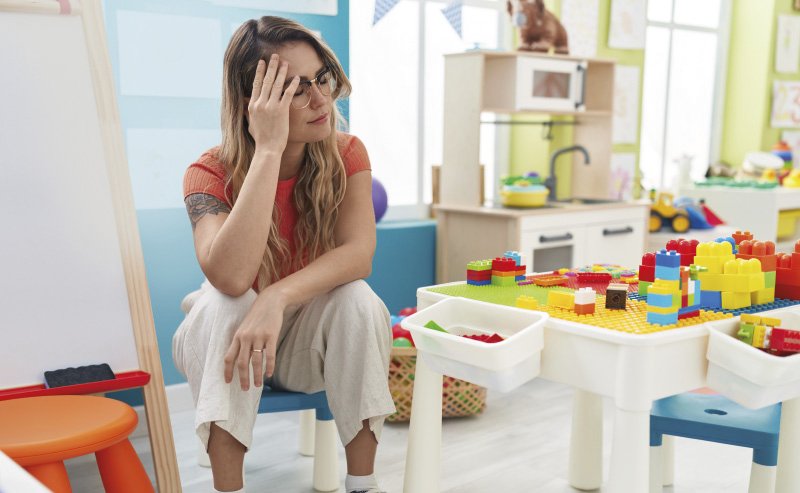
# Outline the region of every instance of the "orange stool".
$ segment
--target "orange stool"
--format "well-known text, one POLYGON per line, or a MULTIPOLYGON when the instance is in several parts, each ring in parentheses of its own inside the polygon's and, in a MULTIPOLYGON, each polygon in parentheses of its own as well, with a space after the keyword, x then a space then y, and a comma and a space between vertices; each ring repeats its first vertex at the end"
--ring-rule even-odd
POLYGON ((153 487, 142 464, 128 439, 136 427, 138 419, 134 410, 126 404, 108 398, 88 396, 58 395, 13 399, 0 402, 0 449, 42 483, 56 493, 68 493, 72 491, 63 461, 94 452, 106 492, 154 492, 153 487))

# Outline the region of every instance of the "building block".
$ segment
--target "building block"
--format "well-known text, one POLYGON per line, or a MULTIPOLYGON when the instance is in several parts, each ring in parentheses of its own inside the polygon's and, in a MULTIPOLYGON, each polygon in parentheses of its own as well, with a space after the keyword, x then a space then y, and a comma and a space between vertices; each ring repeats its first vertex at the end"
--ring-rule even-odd
POLYGON ((467 270, 467 280, 481 281, 486 280, 491 281, 492 271, 488 270, 479 270, 481 271, 467 270))
POLYGON ((515 277, 513 275, 509 276, 499 276, 493 274, 491 278, 491 285, 500 286, 516 286, 517 284, 515 277))
POLYGON ((721 306, 725 309, 736 309, 750 306, 751 304, 750 294, 745 292, 733 292, 729 291, 721 293, 721 306))
POLYGON ((648 304, 647 308, 647 312, 650 313, 666 314, 677 313, 680 311, 677 309, 673 306, 665 307, 661 307, 653 306, 648 304))
POLYGON ((549 290, 547 298, 547 305, 572 310, 574 309, 575 301, 574 292, 549 290))
POLYGON ((606 283, 610 282, 613 278, 611 274, 607 272, 578 272, 577 275, 578 282, 581 284, 597 284, 606 283))
POLYGON ((800 287, 796 286, 776 285, 775 292, 776 300, 781 298, 791 300, 800 300, 800 287))
POLYGON ((765 287, 768 288, 775 288, 776 284, 776 271, 768 271, 764 272, 765 283, 765 287))
POLYGON ((774 327, 771 332, 769 342, 770 349, 778 351, 795 352, 800 352, 800 331, 774 327))
POLYGON ((469 270, 478 271, 482 271, 486 270, 491 271, 492 267, 492 260, 477 260, 467 263, 467 269, 469 270))
POLYGON ((646 319, 648 323, 659 325, 670 325, 677 324, 678 320, 678 313, 674 312, 671 314, 661 314, 649 312, 648 311, 646 319))
POLYGON ((587 287, 583 287, 585 288, 580 288, 574 292, 575 305, 581 305, 590 304, 594 305, 596 301, 596 293, 594 289, 587 287))
POLYGON ((774 302, 775 298, 775 288, 765 288, 765 289, 754 291, 750 293, 752 305, 759 305, 774 302))
POLYGON ((680 255, 675 251, 668 251, 663 249, 655 254, 656 261, 655 265, 658 266, 669 267, 673 267, 675 268, 680 267, 680 255))
POLYGON ((722 243, 712 242, 701 243, 697 245, 697 252, 694 260, 694 264, 707 268, 709 273, 722 273, 724 263, 735 258, 731 244, 727 241, 722 243))
POLYGON ((575 304, 574 309, 576 314, 581 315, 590 315, 595 313, 595 304, 594 303, 590 304, 575 304))
POLYGON ((652 293, 652 292, 647 295, 647 300, 648 306, 653 306, 657 307, 668 308, 673 306, 673 296, 670 294, 652 293))
POLYGON ((658 265, 655 268, 655 278, 658 279, 680 281, 680 273, 679 268, 675 267, 670 267, 658 265))
POLYGON ((567 285, 568 279, 566 276, 555 274, 551 274, 549 275, 545 275, 533 276, 529 278, 537 285, 541 286, 567 285))
POLYGON ((681 320, 700 316, 700 312, 698 308, 697 310, 693 310, 685 312, 681 312, 679 311, 678 315, 678 319, 681 320))
POLYGON ((467 279, 467 284, 477 286, 488 286, 492 284, 491 279, 487 280, 471 280, 467 279))
POLYGON ((700 304, 702 307, 713 308, 722 308, 721 293, 720 291, 712 291, 703 289, 705 290, 701 290, 701 295, 700 304))
POLYGON ((770 241, 765 242, 748 240, 744 240, 738 247, 739 251, 735 257, 747 260, 752 258, 756 258, 760 261, 764 272, 775 270, 777 265, 777 257, 775 254, 775 244, 770 241))
POLYGON ((492 260, 491 267, 493 271, 501 271, 505 272, 509 271, 514 272, 516 269, 516 264, 514 260, 510 258, 505 258, 499 257, 492 260))
POLYGON ((521 295, 516 299, 515 306, 521 308, 534 310, 538 309, 539 305, 538 301, 535 297, 526 295, 521 295))
POLYGON ((515 251, 506 251, 503 255, 504 258, 510 258, 514 260, 515 261, 515 265, 517 266, 521 265, 521 256, 519 252, 515 251))
POLYGON ((747 240, 753 240, 753 234, 748 231, 744 231, 736 230, 731 236, 738 246, 741 242, 747 240))
POLYGON ((638 284, 638 294, 641 296, 648 296, 648 290, 649 286, 653 283, 645 281, 644 281, 640 279, 639 283, 638 284))
POLYGON ((626 309, 627 293, 627 285, 613 283, 608 286, 606 292, 605 307, 608 309, 626 309))

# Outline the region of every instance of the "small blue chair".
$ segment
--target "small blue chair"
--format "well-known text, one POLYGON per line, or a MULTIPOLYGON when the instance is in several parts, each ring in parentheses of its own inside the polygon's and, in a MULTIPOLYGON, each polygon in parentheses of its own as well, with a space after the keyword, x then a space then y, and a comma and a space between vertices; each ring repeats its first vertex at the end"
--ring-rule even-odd
MULTIPOLYGON (((318 491, 336 491, 340 487, 338 449, 338 434, 333 417, 328 405, 326 395, 324 391, 311 394, 306 394, 297 392, 277 391, 265 386, 259 405, 258 414, 292 411, 301 411, 299 450, 302 456, 314 456, 313 483, 314 489, 318 491)), ((198 462, 201 466, 210 467, 210 462, 207 453, 201 448, 198 462)))
POLYGON ((754 410, 745 408, 720 395, 685 393, 655 401, 653 405, 650 423, 651 471, 650 492, 661 492, 663 485, 672 484, 672 453, 661 451, 663 435, 677 436, 751 448, 754 452, 749 487, 749 493, 768 493, 774 491, 777 460, 781 407, 777 404, 754 410))

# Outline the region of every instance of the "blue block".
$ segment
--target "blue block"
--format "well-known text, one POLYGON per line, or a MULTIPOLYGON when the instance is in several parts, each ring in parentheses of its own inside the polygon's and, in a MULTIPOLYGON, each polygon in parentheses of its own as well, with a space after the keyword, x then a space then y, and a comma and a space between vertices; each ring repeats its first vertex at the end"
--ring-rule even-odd
POLYGON ((696 311, 701 309, 701 306, 698 304, 680 308, 678 311, 679 316, 680 315, 691 312, 696 311))
POLYGON ((775 302, 758 305, 752 305, 750 306, 732 310, 728 309, 716 308, 713 310, 717 312, 728 313, 737 316, 743 313, 756 313, 763 312, 800 304, 800 300, 782 299, 775 299, 775 302))
MULTIPOLYGON (((701 297, 699 301, 701 306, 705 308, 705 307, 718 309, 721 308, 721 292, 717 291, 699 291, 701 297)), ((697 290, 695 294, 697 297, 697 290)))
POLYGON ((519 276, 515 276, 515 280, 518 281, 523 281, 527 278, 526 277, 525 275, 521 275, 519 276))
POLYGON ((745 408, 719 395, 713 395, 685 393, 655 401, 651 410, 650 431, 650 446, 661 446, 663 434, 747 447, 753 449, 753 462, 766 466, 776 466, 777 460, 781 406, 777 404, 759 409, 753 410, 745 408))
POLYGON ((673 251, 667 251, 663 248, 661 251, 656 253, 656 266, 675 267, 680 267, 680 256, 677 252, 673 251))
POLYGON ((738 252, 735 241, 732 237, 720 237, 713 240, 718 243, 727 242, 731 244, 732 248, 732 252, 733 254, 737 254, 738 252))
POLYGON ((670 314, 660 314, 648 312, 647 315, 647 322, 652 324, 663 325, 672 325, 678 323, 678 311, 670 314))
POLYGON ((521 255, 516 251, 507 251, 503 253, 503 257, 510 258, 514 259, 516 267, 521 265, 521 255))
POLYGON ((667 280, 671 281, 680 280, 680 269, 675 267, 671 267, 663 266, 656 265, 655 272, 655 278, 658 279, 667 280))
POLYGON ((652 306, 664 308, 668 308, 673 306, 673 296, 668 294, 657 294, 649 293, 647 297, 647 304, 652 306))
POLYGON ((480 281, 472 280, 467 280, 467 284, 477 286, 491 285, 491 280, 484 280, 480 281))

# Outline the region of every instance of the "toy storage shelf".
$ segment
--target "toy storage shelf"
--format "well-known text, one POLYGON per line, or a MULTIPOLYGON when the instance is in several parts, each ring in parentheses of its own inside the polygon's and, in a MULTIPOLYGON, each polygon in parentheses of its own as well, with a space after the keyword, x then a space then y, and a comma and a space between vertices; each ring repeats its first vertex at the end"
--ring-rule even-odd
POLYGON ((443 150, 441 173, 441 204, 449 206, 480 206, 481 188, 479 169, 481 112, 507 114, 542 114, 558 116, 572 116, 575 124, 573 130, 574 142, 585 147, 591 155, 591 166, 583 166, 583 156, 577 153, 572 156, 572 196, 606 198, 612 148, 612 131, 614 76, 614 62, 610 60, 583 58, 522 52, 477 51, 445 55, 445 76, 443 150), (531 70, 548 71, 547 66, 560 65, 580 65, 583 78, 582 87, 574 91, 564 100, 577 99, 583 103, 579 110, 571 111, 555 106, 545 97, 534 97, 526 84, 531 70))
POLYGON ((737 188, 714 186, 712 187, 694 187, 682 189, 680 194, 697 199, 704 199, 710 208, 716 212, 726 223, 738 229, 748 230, 754 234, 755 239, 776 242, 776 251, 789 252, 794 251, 794 242, 800 235, 800 231, 779 238, 779 224, 781 217, 791 211, 800 209, 800 189, 795 189, 779 187, 771 189, 737 188))

